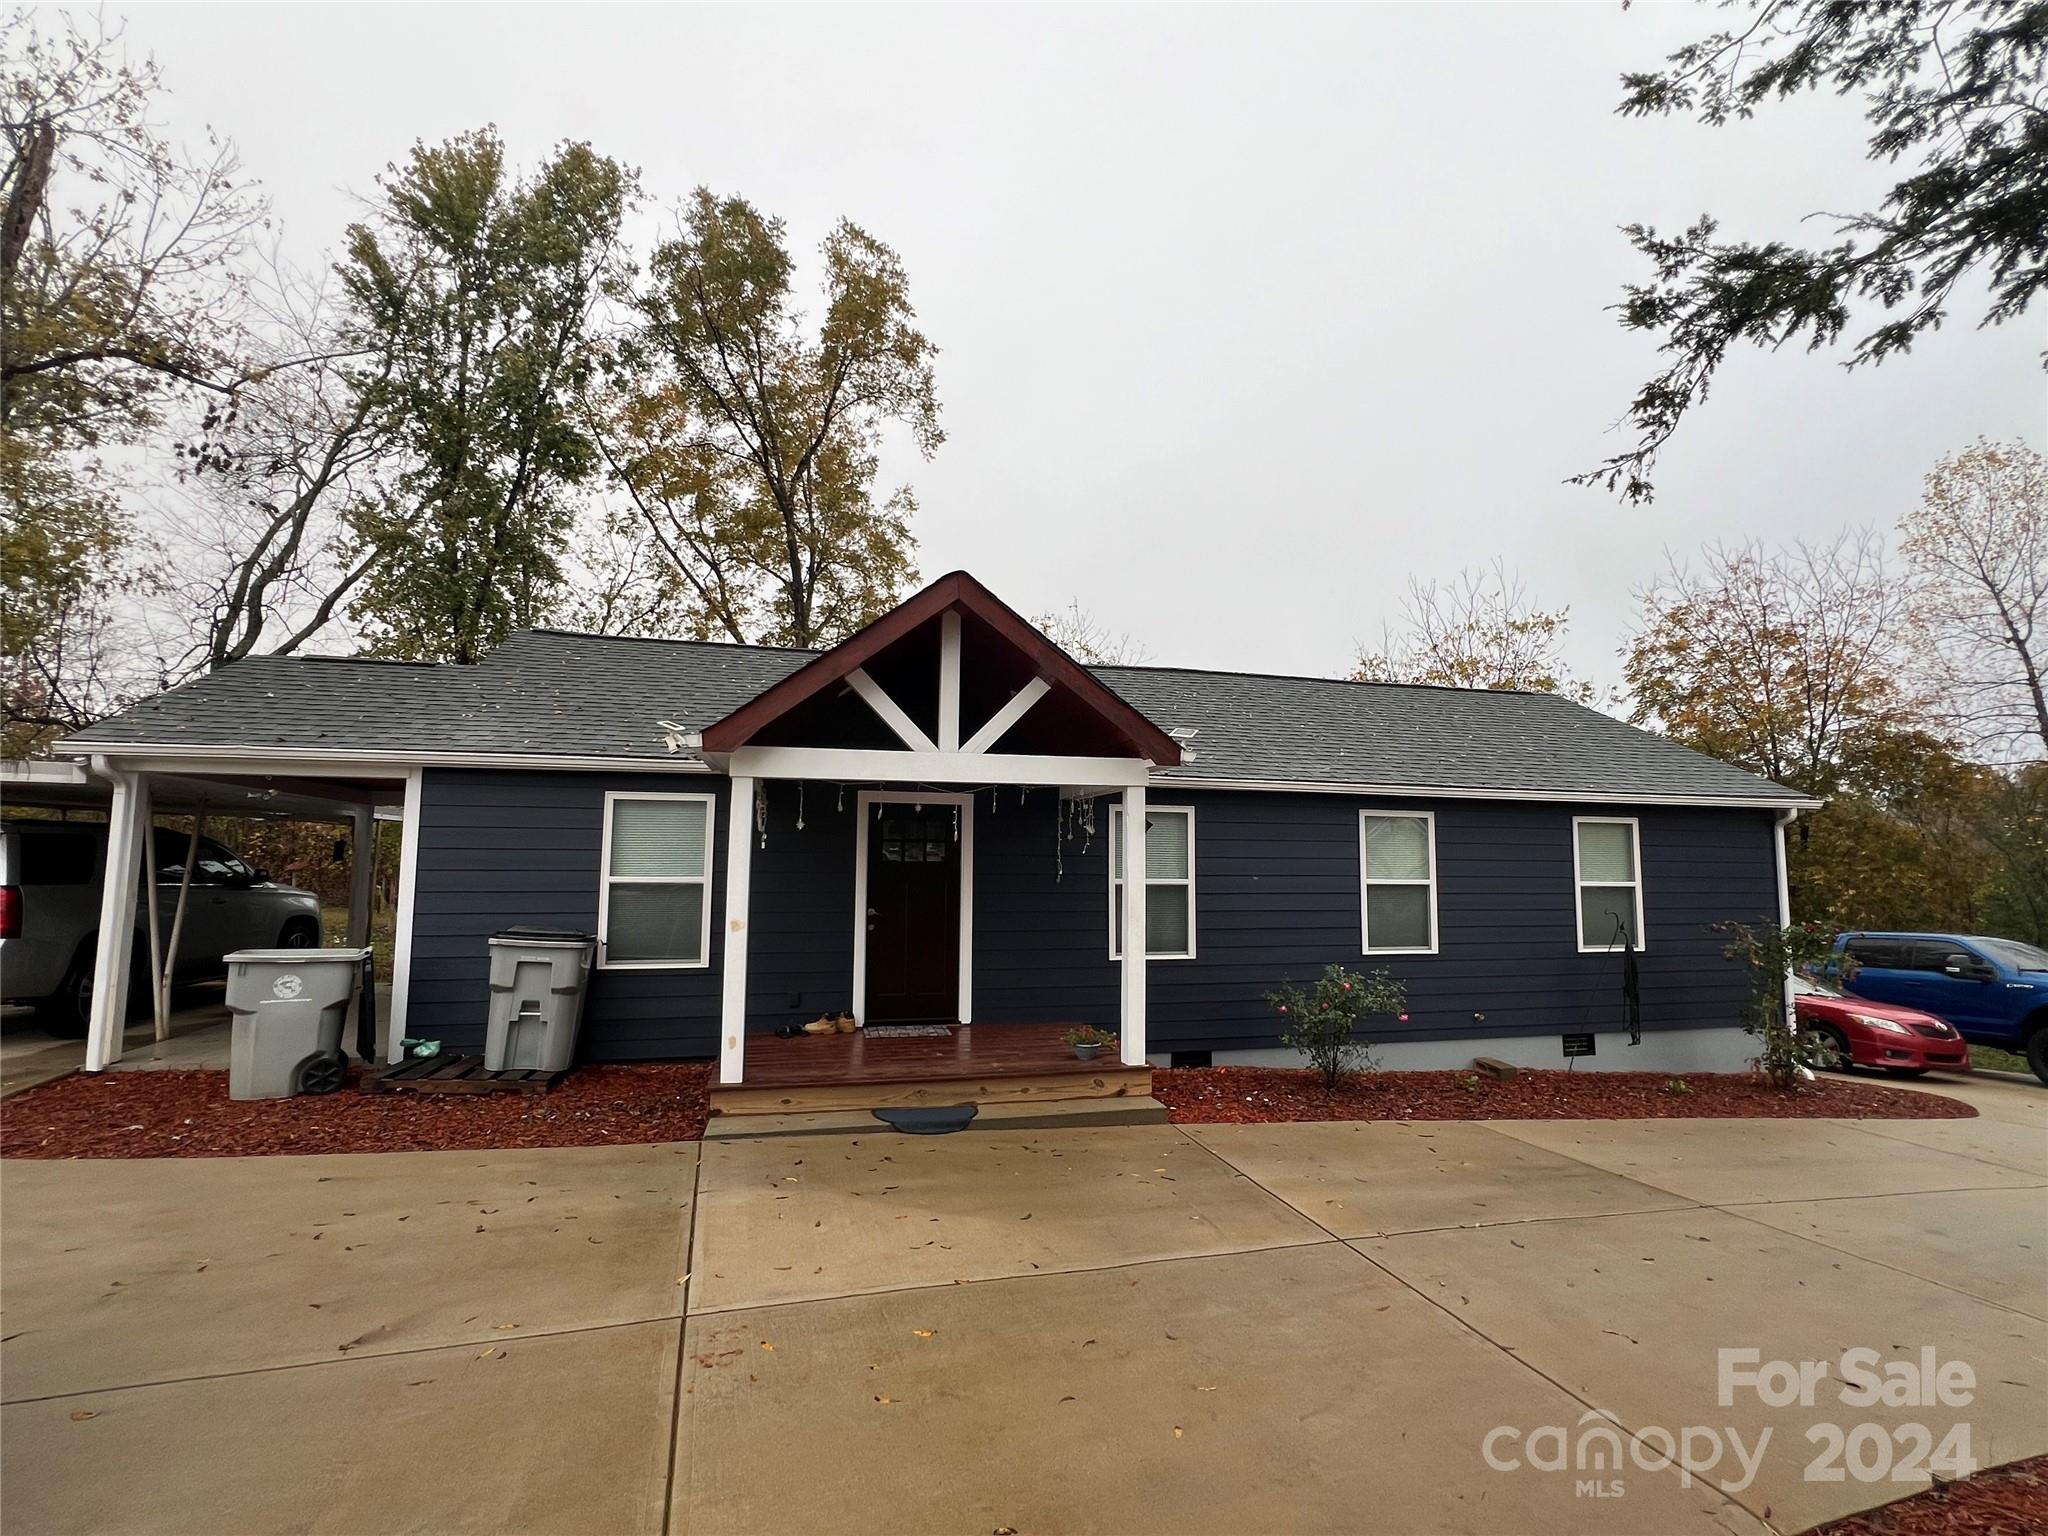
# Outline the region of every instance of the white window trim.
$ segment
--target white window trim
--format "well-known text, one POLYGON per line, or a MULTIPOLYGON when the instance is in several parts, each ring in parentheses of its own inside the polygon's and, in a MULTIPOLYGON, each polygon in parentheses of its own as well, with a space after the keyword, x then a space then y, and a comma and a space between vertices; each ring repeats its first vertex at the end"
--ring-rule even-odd
MULTIPOLYGON (((1631 883, 1634 907, 1634 949, 1638 954, 1646 950, 1644 903, 1644 879, 1639 818, 1611 816, 1573 816, 1572 821, 1572 850, 1574 881, 1572 898, 1579 953, 1620 954, 1620 946, 1609 943, 1588 943, 1583 926, 1583 890, 1587 882, 1582 877, 1580 827, 1587 824, 1624 825, 1630 829, 1635 880, 1631 883)), ((1614 882, 1591 882, 1598 885, 1611 886, 1614 882)))
POLYGON ((711 910, 713 898, 711 850, 716 838, 716 797, 710 794, 631 791, 609 791, 605 793, 601 853, 596 968, 608 970, 666 970, 709 969, 711 910), (614 962, 608 959, 609 894, 615 883, 700 885, 705 889, 700 914, 700 957, 697 961, 657 960, 614 962), (614 803, 619 801, 698 802, 705 806, 704 874, 700 876, 613 876, 610 871, 614 803))
POLYGON ((1364 807, 1359 810, 1359 858, 1361 913, 1361 952, 1368 956, 1434 955, 1439 952, 1441 938, 1438 917, 1438 867, 1433 812, 1404 809, 1364 807), (1430 942, 1427 946, 1374 948, 1370 943, 1368 891, 1374 884, 1394 886, 1427 886, 1430 942), (1370 876, 1367 857, 1367 819, 1372 817, 1417 819, 1425 822, 1429 873, 1426 880, 1370 876))
MULTIPOLYGON (((1157 877, 1147 870, 1148 911, 1150 888, 1157 886, 1183 886, 1187 889, 1188 943, 1185 952, 1146 953, 1146 960, 1190 960, 1197 957, 1197 933, 1195 811, 1191 805, 1147 805, 1146 815, 1173 814, 1186 817, 1188 874, 1185 878, 1157 877)), ((1118 914, 1121 903, 1122 878, 1117 873, 1117 852, 1120 846, 1122 806, 1112 806, 1110 812, 1108 847, 1109 871, 1109 959, 1122 959, 1121 948, 1117 941, 1118 914)))

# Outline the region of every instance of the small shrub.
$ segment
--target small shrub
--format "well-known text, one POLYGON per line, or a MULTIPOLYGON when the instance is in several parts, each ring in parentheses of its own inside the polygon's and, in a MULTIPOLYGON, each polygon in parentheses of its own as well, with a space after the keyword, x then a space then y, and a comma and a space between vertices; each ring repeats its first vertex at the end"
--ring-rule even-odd
POLYGON ((1800 1030, 1792 1019, 1786 983, 1791 972, 1818 970, 1832 955, 1833 936, 1814 923, 1786 926, 1727 923, 1714 926, 1732 937, 1725 954, 1743 963, 1749 973, 1752 996, 1744 1014, 1743 1028, 1761 1043, 1753 1065, 1770 1085, 1786 1091, 1813 1077, 1812 1069, 1822 1050, 1820 1038, 1800 1030))
POLYGON ((1268 998, 1285 1021, 1282 1042, 1303 1054, 1323 1077, 1326 1088, 1334 1089, 1345 1072, 1378 1069, 1368 1042, 1355 1038, 1360 1020, 1376 1014, 1401 1015, 1406 1007, 1404 987, 1383 968, 1365 977, 1333 963, 1313 987, 1303 988, 1287 983, 1268 998))
POLYGON ((1693 1091, 1690 1084, 1683 1078, 1675 1078, 1667 1081, 1663 1090, 1667 1095, 1680 1096, 1690 1095, 1693 1091))
POLYGON ((1480 1077, 1475 1074, 1466 1074, 1457 1079, 1459 1087, 1469 1093, 1475 1093, 1481 1090, 1483 1085, 1480 1077))

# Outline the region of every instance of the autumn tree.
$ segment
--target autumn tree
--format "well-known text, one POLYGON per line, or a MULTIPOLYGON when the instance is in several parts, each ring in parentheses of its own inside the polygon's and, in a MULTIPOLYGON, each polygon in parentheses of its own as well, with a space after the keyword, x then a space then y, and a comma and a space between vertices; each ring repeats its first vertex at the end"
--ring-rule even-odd
POLYGON ((1853 329, 1846 365, 1880 364, 1969 304, 1983 326, 2019 318, 2048 281, 2048 111, 2041 100, 2044 65, 2048 65, 2048 4, 2028 0, 1747 0, 1747 18, 1670 54, 1664 68, 1623 76, 1622 116, 1691 115, 1713 128, 1751 117, 1774 102, 1820 92, 1860 98, 1869 124, 1868 158, 1897 168, 1898 179, 1873 208, 1813 215, 1833 232, 1826 242, 1725 240, 1710 214, 1676 234, 1638 223, 1624 232, 1652 273, 1627 289, 1618 310, 1624 327, 1658 337, 1665 366, 1639 390, 1627 413, 1635 444, 1576 479, 1647 501, 1655 459, 1689 410, 1703 401, 1728 352, 1738 347, 1835 346, 1853 329))
POLYGON ((118 36, 93 19, 58 12, 50 29, 24 10, 0 22, 0 161, 0 505, 0 727, 10 756, 91 721, 155 678, 128 665, 127 604, 154 579, 154 552, 122 506, 138 444, 175 404, 198 401, 225 412, 244 376, 236 358, 242 299, 238 263, 246 243, 265 218, 265 204, 241 175, 232 145, 214 138, 194 154, 166 138, 154 122, 163 84, 154 61, 131 62, 118 36))
POLYGON ((660 558, 676 631, 799 646, 827 645, 885 613, 914 578, 913 497, 907 486, 877 500, 875 485, 886 431, 900 428, 926 457, 942 443, 931 344, 917 327, 902 263, 894 251, 851 222, 841 221, 822 242, 823 306, 814 328, 798 306, 784 225, 742 200, 700 189, 680 212, 678 230, 654 249, 647 281, 636 296, 637 323, 597 430, 613 483, 639 515, 660 558))
POLYGON ((1982 440, 1940 462, 1927 478, 1923 501, 1899 524, 1900 546, 1910 574, 1910 611, 1923 665, 1940 688, 1960 730, 1987 752, 2048 757, 2048 533, 2048 458, 2023 443, 1997 444, 1982 440))
POLYGON ((339 274, 353 315, 345 336, 359 361, 348 382, 370 414, 392 423, 401 460, 386 494, 364 498, 350 513, 351 559, 366 563, 353 611, 375 651, 413 659, 475 661, 514 628, 532 623, 557 600, 562 550, 576 507, 575 494, 598 469, 598 453, 585 424, 584 400, 600 359, 593 315, 626 281, 619 226, 635 193, 630 173, 582 143, 565 143, 529 177, 516 174, 495 131, 487 128, 432 147, 421 145, 382 179, 374 216, 350 228, 339 274))
POLYGON ((1569 624, 1569 609, 1546 610, 1533 605, 1520 581, 1499 561, 1489 568, 1464 570, 1452 584, 1410 578, 1398 625, 1385 625, 1378 649, 1360 649, 1352 675, 1357 681, 1426 684, 1450 687, 1559 693, 1582 703, 1592 703, 1598 695, 1592 683, 1574 676, 1562 653, 1569 624))

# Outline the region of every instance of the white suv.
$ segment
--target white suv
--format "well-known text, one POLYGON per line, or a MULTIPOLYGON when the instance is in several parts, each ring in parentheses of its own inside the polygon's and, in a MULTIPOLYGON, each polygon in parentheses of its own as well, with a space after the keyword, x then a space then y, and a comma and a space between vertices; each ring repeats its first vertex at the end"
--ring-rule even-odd
MULTIPOLYGON (((105 823, 11 820, 0 824, 0 1000, 42 1004, 53 1032, 83 1034, 89 1013, 106 849, 105 823)), ((319 900, 312 892, 276 883, 217 842, 202 837, 187 900, 174 977, 180 982, 224 973, 224 955, 243 948, 317 947, 321 936, 319 900)), ((155 828, 160 915, 167 934, 190 842, 189 833, 155 828)), ((138 914, 134 977, 147 976, 147 917, 138 914)), ((147 982, 131 988, 131 1000, 147 996, 147 982)))

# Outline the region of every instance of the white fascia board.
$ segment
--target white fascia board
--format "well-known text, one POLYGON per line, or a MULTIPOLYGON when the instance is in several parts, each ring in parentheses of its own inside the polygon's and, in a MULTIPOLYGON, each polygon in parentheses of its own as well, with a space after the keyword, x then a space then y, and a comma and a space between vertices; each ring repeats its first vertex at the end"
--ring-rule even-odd
POLYGON ((713 771, 706 763, 695 759, 553 754, 467 753, 388 751, 352 754, 325 749, 194 746, 137 743, 104 748, 69 748, 73 757, 102 756, 125 770, 174 773, 245 773, 253 770, 279 774, 327 774, 352 773, 398 777, 415 767, 498 768, 533 771, 571 771, 693 774, 713 771))
POLYGON ((1644 805, 1725 809, 1810 810, 1824 807, 1825 801, 1807 798, 1714 796, 1576 791, 1542 791, 1370 783, 1205 778, 1201 779, 1154 774, 1150 782, 1155 787, 1175 790, 1222 790, 1388 797, 1494 800, 1560 804, 1644 805))
POLYGON ((1143 786, 1152 766, 1143 759, 1127 758, 948 753, 885 750, 790 747, 741 747, 729 753, 727 767, 732 776, 919 784, 1000 784, 1041 786, 1083 783, 1114 787, 1143 786))

